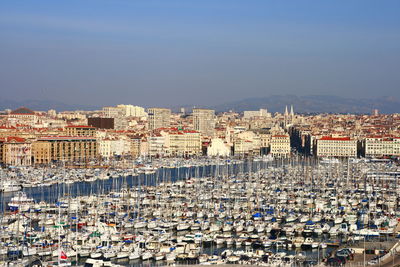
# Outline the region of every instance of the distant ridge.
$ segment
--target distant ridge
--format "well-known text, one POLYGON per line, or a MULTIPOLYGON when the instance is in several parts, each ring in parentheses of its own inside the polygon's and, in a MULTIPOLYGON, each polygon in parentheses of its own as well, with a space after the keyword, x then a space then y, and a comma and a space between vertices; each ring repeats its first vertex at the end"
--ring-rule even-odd
MULTIPOLYGON (((202 105, 196 105, 200 107, 215 109, 218 112, 233 110, 238 112, 242 112, 246 110, 257 110, 261 108, 266 108, 270 112, 283 112, 286 106, 293 105, 295 113, 343 113, 366 114, 370 114, 373 109, 378 109, 380 113, 400 113, 400 102, 397 98, 388 96, 375 98, 363 98, 357 99, 326 95, 309 95, 305 96, 287 95, 272 95, 267 97, 257 97, 234 101, 212 106, 202 105)), ((61 111, 82 110, 99 110, 102 106, 89 105, 67 104, 62 102, 47 100, 30 100, 22 101, 0 100, 0 110, 9 109, 15 109, 21 107, 26 107, 33 110, 40 111, 46 111, 50 109, 54 109, 59 112, 61 111)), ((183 105, 183 106, 189 114, 194 105, 183 105)), ((178 111, 179 107, 170 105, 174 111, 178 111)))
POLYGON ((220 112, 223 111, 233 110, 239 112, 247 110, 257 110, 261 108, 267 108, 269 112, 283 112, 286 105, 293 105, 295 112, 304 113, 345 113, 366 114, 370 114, 373 109, 378 109, 380 113, 400 113, 400 101, 394 97, 364 98, 357 99, 326 95, 309 95, 305 96, 287 95, 274 95, 267 97, 249 98, 210 107, 220 112))
POLYGON ((0 100, 0 110, 10 109, 12 110, 21 107, 26 107, 33 110, 38 111, 47 111, 53 109, 59 112, 61 111, 82 110, 95 110, 100 107, 87 105, 66 104, 61 102, 48 100, 32 100, 20 101, 4 100, 0 100))

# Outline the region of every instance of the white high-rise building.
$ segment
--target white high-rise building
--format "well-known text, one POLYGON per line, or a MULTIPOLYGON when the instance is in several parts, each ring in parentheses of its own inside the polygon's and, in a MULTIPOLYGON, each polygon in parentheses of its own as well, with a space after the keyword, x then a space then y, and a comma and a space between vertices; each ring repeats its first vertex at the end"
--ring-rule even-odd
POLYGON ((147 113, 146 113, 144 108, 139 106, 129 105, 120 104, 120 105, 116 106, 124 111, 124 115, 128 117, 143 117, 147 116, 147 113))
POLYGON ((213 136, 215 129, 215 112, 214 110, 206 109, 201 109, 195 108, 197 109, 193 109, 193 121, 194 129, 199 132, 206 136, 213 136))

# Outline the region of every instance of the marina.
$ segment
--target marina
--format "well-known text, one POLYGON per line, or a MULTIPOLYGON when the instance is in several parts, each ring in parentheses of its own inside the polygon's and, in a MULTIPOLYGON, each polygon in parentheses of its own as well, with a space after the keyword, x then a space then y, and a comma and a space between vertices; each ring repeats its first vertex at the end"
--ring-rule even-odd
POLYGON ((377 162, 364 160, 350 161, 320 161, 299 158, 290 160, 271 161, 262 159, 230 162, 225 160, 224 164, 184 166, 180 168, 157 168, 154 172, 97 179, 91 182, 59 183, 46 187, 29 187, 15 193, 3 193, 2 199, 4 212, 1 219, 1 257, 4 262, 13 263, 17 266, 23 261, 38 260, 45 266, 64 265, 111 266, 122 265, 126 266, 180 264, 253 264, 269 266, 290 266, 328 263, 332 256, 351 258, 354 254, 354 250, 344 251, 336 249, 365 243, 369 246, 379 241, 396 243, 397 238, 399 211, 398 166, 390 161, 377 162))

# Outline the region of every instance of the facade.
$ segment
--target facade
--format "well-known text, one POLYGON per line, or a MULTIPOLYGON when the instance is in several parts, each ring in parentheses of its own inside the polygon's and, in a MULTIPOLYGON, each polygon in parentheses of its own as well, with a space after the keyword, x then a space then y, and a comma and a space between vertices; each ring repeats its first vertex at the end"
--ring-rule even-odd
POLYGON ((273 135, 271 136, 270 145, 270 153, 273 157, 278 158, 285 158, 290 157, 291 149, 290 143, 290 139, 289 135, 283 134, 279 135, 273 135))
POLYGON ((371 136, 365 138, 364 146, 365 152, 364 150, 364 155, 367 157, 375 157, 396 156, 400 156, 400 137, 380 136, 371 136))
POLYGON ((194 129, 199 132, 206 136, 212 136, 214 135, 215 127, 215 112, 214 110, 206 109, 193 109, 193 121, 194 129))
POLYGON ((107 106, 109 107, 103 107, 102 111, 103 115, 103 117, 108 118, 117 118, 123 116, 124 116, 124 109, 117 107, 107 106))
POLYGON ((169 157, 171 156, 184 157, 198 155, 202 155, 202 150, 201 135, 198 131, 183 130, 179 130, 176 128, 165 128, 156 133, 149 137, 148 141, 149 143, 149 147, 148 154, 151 156, 169 157))
POLYGON ((94 117, 92 118, 88 118, 88 125, 100 129, 114 129, 114 118, 106 118, 94 117))
POLYGON ((68 136, 87 137, 95 137, 96 135, 96 129, 95 127, 82 125, 83 126, 78 126, 70 125, 72 126, 67 126, 65 127, 66 135, 68 136))
POLYGON ((97 143, 95 138, 89 137, 82 137, 60 136, 53 136, 49 137, 44 137, 40 138, 35 142, 32 145, 34 164, 48 164, 52 162, 86 162, 91 160, 97 158, 98 154, 98 148, 97 143))
POLYGON ((131 150, 130 140, 126 140, 122 138, 113 139, 109 138, 105 138, 105 139, 98 140, 98 150, 99 156, 100 156, 104 158, 108 158, 116 156, 122 156, 130 154, 131 150))
POLYGON ((38 118, 35 112, 27 108, 23 107, 22 107, 15 110, 11 111, 8 117, 10 120, 15 122, 16 123, 31 125, 35 124, 37 122, 38 118))
POLYGON ((243 116, 244 119, 250 119, 254 117, 267 117, 268 115, 267 109, 261 109, 257 111, 244 111, 243 116))
POLYGON ((171 114, 171 110, 170 109, 162 108, 149 108, 148 111, 148 128, 149 130, 153 130, 161 128, 166 128, 170 127, 171 114))
POLYGON ((141 151, 142 141, 141 137, 133 137, 131 140, 131 154, 133 158, 137 158, 141 155, 141 151))
POLYGON ((181 130, 183 131, 176 131, 162 132, 161 134, 166 137, 166 141, 167 155, 172 156, 183 156, 187 157, 188 156, 201 155, 202 151, 201 140, 201 136, 199 132, 195 131, 181 130))
POLYGON ((317 140, 317 154, 316 152, 317 157, 357 157, 357 140, 354 140, 348 137, 333 137, 325 136, 317 140))
POLYGON ((235 156, 256 156, 260 155, 260 147, 253 141, 239 138, 234 141, 234 152, 235 156))
POLYGON ((162 157, 166 155, 165 142, 165 136, 163 136, 160 134, 155 134, 149 137, 148 138, 148 155, 151 156, 162 157))
POLYGON ((31 165, 32 151, 32 143, 23 138, 17 137, 8 137, 3 140, 2 145, 2 163, 6 165, 15 166, 27 166, 31 165))
POLYGON ((124 116, 131 117, 143 117, 147 116, 147 113, 146 113, 144 108, 142 107, 130 105, 124 105, 122 104, 117 106, 117 108, 119 108, 123 110, 123 112, 124 116))

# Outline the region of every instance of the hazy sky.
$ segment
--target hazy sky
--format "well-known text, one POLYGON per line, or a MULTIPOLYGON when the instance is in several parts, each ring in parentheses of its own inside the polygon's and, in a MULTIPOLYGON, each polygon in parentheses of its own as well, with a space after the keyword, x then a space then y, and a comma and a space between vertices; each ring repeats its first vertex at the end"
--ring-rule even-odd
POLYGON ((249 97, 266 96, 274 94, 329 94, 353 97, 372 97, 382 95, 397 96, 400 90, 400 0, 352 0, 278 1, 258 0, 179 0, 105 0, 31 1, 1 0, 0 5, 0 98, 16 100, 37 99, 56 100, 70 104, 109 105, 127 103, 147 106, 196 105, 216 104, 249 97))

